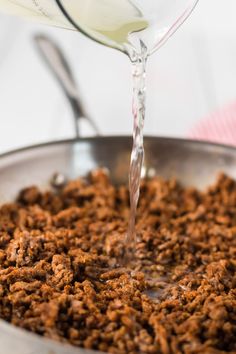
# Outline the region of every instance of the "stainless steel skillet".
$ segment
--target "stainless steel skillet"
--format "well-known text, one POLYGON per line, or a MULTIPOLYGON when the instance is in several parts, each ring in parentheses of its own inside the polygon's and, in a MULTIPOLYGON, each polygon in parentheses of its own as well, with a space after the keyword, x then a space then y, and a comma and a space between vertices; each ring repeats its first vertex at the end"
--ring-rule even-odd
MULTIPOLYGON (((112 179, 117 183, 122 183, 127 180, 129 164, 131 141, 129 137, 99 137, 69 140, 29 147, 0 156, 0 202, 11 201, 21 188, 35 183, 43 188, 48 188, 51 177, 56 171, 64 174, 70 179, 86 173, 93 168, 100 166, 105 166, 110 170, 112 179)), ((223 171, 236 178, 236 149, 231 147, 187 140, 173 139, 154 137, 145 137, 146 159, 146 169, 166 178, 174 176, 185 185, 192 185, 202 188, 213 182, 218 172, 223 171)), ((92 353, 92 351, 86 351, 82 349, 62 345, 14 327, 0 320, 0 354, 73 354, 92 353)))
MULTIPOLYGON (((102 166, 110 170, 112 180, 116 183, 126 183, 127 181, 131 146, 132 142, 130 137, 118 136, 108 137, 79 138, 63 141, 48 143, 17 150, 0 156, 0 203, 12 201, 21 188, 35 184, 45 189, 50 187, 51 176, 56 172, 62 173, 69 179, 87 174, 91 169, 102 166)), ((145 167, 148 174, 156 174, 168 178, 174 176, 185 185, 191 185, 203 188, 214 181, 218 172, 222 171, 236 178, 236 148, 203 142, 168 138, 152 137, 145 137, 145 167)), ((0 320, 0 354, 91 354, 96 352, 64 345, 25 331, 0 320)))

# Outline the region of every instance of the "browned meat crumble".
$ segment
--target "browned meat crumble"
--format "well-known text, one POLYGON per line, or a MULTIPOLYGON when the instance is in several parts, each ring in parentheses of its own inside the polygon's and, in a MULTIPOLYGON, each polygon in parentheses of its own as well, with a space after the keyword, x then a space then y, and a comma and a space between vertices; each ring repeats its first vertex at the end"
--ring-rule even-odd
POLYGON ((129 212, 129 200, 127 187, 114 187, 103 170, 92 172, 89 178, 69 182, 61 191, 42 192, 36 187, 30 187, 21 192, 16 202, 2 206, 0 210, 0 317, 13 324, 47 337, 78 346, 118 354, 136 353, 175 354, 205 354, 236 353, 236 181, 222 174, 215 184, 205 192, 183 188, 174 180, 165 181, 159 178, 143 181, 137 221, 137 234, 138 238, 136 254, 137 259, 133 264, 135 271, 116 266, 124 248, 123 242, 126 231, 129 212))

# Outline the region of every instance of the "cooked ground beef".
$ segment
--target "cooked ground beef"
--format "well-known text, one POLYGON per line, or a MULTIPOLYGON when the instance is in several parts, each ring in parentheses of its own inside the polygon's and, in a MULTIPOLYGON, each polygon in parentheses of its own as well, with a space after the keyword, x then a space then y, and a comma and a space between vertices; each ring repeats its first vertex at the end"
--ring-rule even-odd
POLYGON ((236 353, 236 182, 225 175, 219 176, 217 183, 202 193, 194 188, 183 188, 174 180, 165 181, 159 178, 143 181, 137 219, 137 243, 135 256, 130 267, 118 266, 125 248, 124 243, 129 213, 129 196, 126 186, 117 187, 111 184, 107 175, 101 170, 96 170, 87 178, 70 182, 58 191, 41 192, 36 186, 22 190, 16 202, 3 205, 0 210, 0 317, 13 324, 47 337, 78 346, 117 354, 138 353, 173 354, 205 354, 236 353))

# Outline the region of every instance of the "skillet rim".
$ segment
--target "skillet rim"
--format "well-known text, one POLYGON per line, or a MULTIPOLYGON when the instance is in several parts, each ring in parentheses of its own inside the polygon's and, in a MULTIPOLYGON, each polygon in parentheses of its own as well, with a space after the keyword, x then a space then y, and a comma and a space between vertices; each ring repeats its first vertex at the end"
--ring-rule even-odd
MULTIPOLYGON (((22 147, 11 150, 5 152, 0 154, 0 159, 19 153, 21 153, 40 148, 48 147, 66 144, 73 144, 85 142, 99 141, 120 140, 124 139, 128 141, 132 142, 132 137, 129 135, 107 135, 105 136, 99 136, 85 137, 64 139, 49 141, 44 142, 31 145, 27 145, 22 147)), ((178 137, 159 136, 151 135, 147 135, 144 139, 144 146, 146 141, 157 140, 162 141, 168 143, 168 141, 183 144, 187 144, 205 147, 205 148, 210 147, 222 148, 222 149, 234 152, 236 151, 236 146, 219 143, 215 142, 211 142, 204 140, 191 139, 178 137)))

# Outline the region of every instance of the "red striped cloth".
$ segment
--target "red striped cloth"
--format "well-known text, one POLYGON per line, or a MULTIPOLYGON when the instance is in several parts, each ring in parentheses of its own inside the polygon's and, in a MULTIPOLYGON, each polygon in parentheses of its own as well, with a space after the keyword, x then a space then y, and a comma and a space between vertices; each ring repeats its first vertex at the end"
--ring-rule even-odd
POLYGON ((199 121, 189 132, 188 137, 199 140, 203 140, 231 145, 236 145, 236 102, 234 102, 222 109, 199 121))

